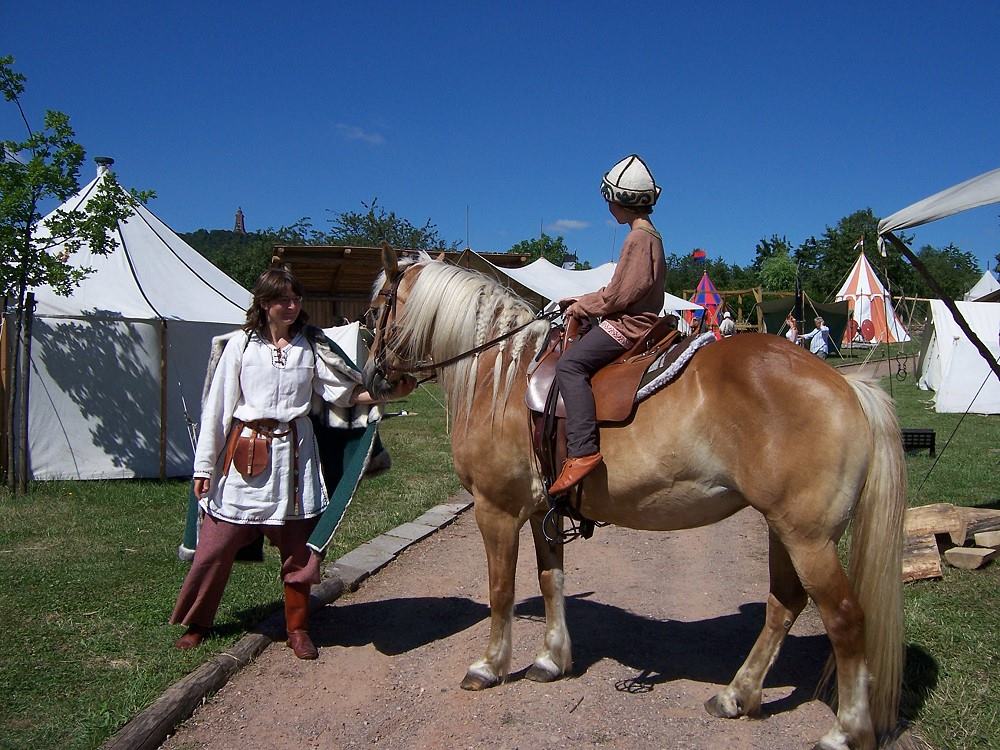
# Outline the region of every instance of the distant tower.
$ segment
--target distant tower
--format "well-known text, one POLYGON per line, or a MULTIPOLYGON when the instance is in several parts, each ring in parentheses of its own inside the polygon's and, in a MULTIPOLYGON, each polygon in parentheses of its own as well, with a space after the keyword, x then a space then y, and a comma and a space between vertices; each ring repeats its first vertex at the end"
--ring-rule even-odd
POLYGON ((244 221, 244 215, 241 208, 238 208, 235 217, 235 221, 234 232, 238 234, 245 235, 246 233, 244 221))

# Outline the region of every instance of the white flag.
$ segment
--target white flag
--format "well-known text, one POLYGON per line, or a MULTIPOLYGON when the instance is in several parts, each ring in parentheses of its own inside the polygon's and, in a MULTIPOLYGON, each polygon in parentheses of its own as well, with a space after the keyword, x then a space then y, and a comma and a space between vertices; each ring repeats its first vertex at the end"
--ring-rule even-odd
POLYGON ((854 250, 858 251, 863 250, 864 236, 863 234, 861 237, 856 243, 853 248, 854 250))

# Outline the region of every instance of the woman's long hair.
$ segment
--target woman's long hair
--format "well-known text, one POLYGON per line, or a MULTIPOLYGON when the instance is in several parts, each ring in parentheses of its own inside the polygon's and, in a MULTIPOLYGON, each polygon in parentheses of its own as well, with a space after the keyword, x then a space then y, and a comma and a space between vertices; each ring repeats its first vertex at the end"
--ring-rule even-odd
MULTIPOLYGON (((264 308, 277 299, 286 295, 286 290, 290 288, 293 294, 300 297, 304 296, 304 289, 300 281, 286 267, 272 267, 260 275, 253 288, 253 297, 243 329, 249 334, 255 334, 265 341, 269 340, 267 315, 264 308)), ((308 315, 301 306, 298 316, 291 327, 290 334, 294 336, 304 327, 308 320, 308 315)))

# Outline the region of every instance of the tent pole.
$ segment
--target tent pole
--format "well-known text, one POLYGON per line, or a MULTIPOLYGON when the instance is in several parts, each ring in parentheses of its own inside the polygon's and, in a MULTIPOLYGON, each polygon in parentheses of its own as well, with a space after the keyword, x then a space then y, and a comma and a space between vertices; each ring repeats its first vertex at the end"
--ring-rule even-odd
POLYGON ((159 477, 161 481, 166 479, 167 418, 167 324, 165 319, 160 319, 160 426, 159 477))
POLYGON ((1000 364, 993 357, 990 351, 971 328, 953 300, 945 293, 917 256, 901 241, 891 232, 887 232, 883 235, 902 254, 924 278, 934 293, 939 297, 949 310, 958 325, 989 365, 996 377, 1000 380, 1000 364))
POLYGON ((21 371, 19 376, 20 396, 20 410, 18 422, 18 432, 16 482, 16 493, 22 495, 27 494, 28 482, 28 455, 29 435, 28 435, 30 359, 32 326, 35 303, 35 297, 33 292, 29 292, 25 295, 23 338, 23 348, 19 365, 21 371))
POLYGON ((5 481, 8 470, 7 458, 10 448, 11 418, 9 406, 9 390, 12 386, 11 367, 12 358, 10 352, 10 325, 13 317, 8 315, 7 306, 8 298, 5 294, 2 299, 2 323, 0 323, 0 378, 2 378, 2 386, 0 390, 3 395, 3 415, 0 421, 0 457, 2 457, 2 471, 5 481))

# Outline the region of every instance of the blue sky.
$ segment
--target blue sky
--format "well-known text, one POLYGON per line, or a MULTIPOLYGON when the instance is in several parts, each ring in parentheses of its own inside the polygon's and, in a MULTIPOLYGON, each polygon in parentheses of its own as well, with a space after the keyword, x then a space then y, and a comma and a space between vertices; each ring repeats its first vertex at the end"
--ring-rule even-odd
MULTIPOLYGON (((250 229, 289 224, 307 215, 322 229, 331 212, 357 210, 372 198, 418 225, 430 218, 445 238, 485 251, 502 251, 545 228, 594 264, 611 260, 622 240, 598 191, 602 173, 631 151, 643 154, 664 191, 653 217, 671 253, 702 247, 713 257, 746 265, 759 238, 782 233, 795 245, 855 210, 870 207, 882 217, 950 185, 1000 166, 1000 98, 997 77, 1000 2, 681 3, 485 2, 356 3, 170 2, 152 8, 132 2, 7 2, 0 8, 0 54, 12 54, 29 83, 23 103, 36 125, 47 108, 67 112, 89 156, 109 154, 124 185, 157 190, 151 209, 176 230, 231 228, 235 209, 242 206, 250 229)), ((994 205, 916 229, 916 245, 954 243, 986 265, 1000 249, 1000 206, 994 205)), ((0 138, 24 136, 11 106, 0 101, 0 138)))

